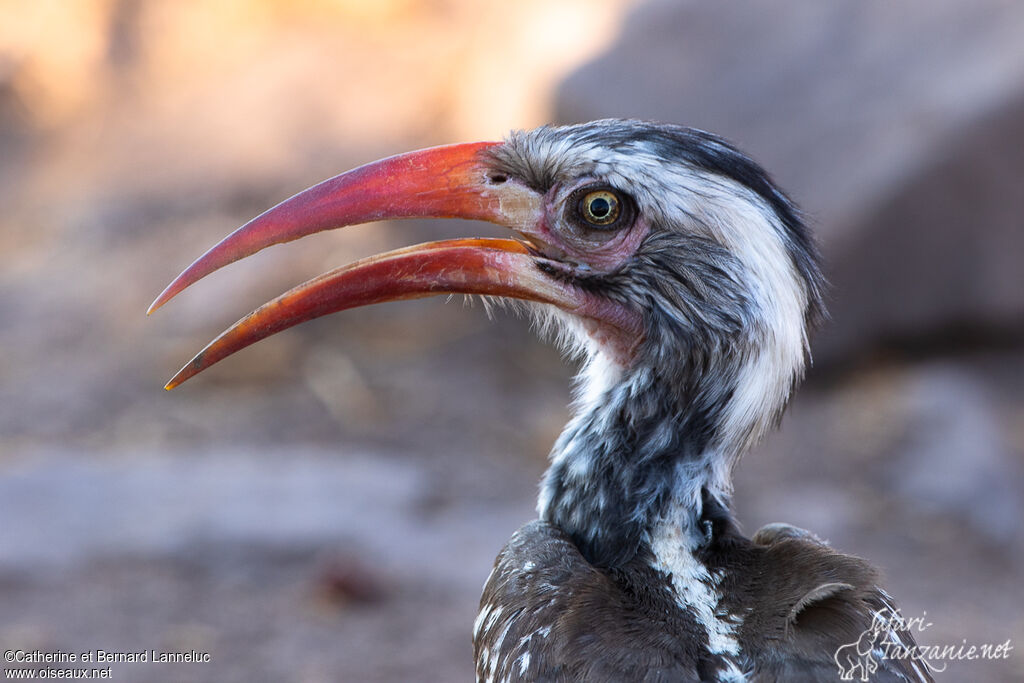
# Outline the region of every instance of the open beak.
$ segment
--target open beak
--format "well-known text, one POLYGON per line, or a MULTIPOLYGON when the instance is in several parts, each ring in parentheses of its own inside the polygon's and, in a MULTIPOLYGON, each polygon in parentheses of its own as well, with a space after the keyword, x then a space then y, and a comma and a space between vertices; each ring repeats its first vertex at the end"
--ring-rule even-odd
MULTIPOLYGON (((297 239, 319 231, 378 220, 413 217, 449 217, 490 221, 528 234, 542 218, 543 198, 538 193, 503 176, 494 176, 487 168, 486 150, 501 143, 471 143, 416 151, 368 164, 323 182, 300 193, 255 218, 218 243, 179 275, 152 303, 149 314, 207 274, 269 246, 297 239)), ((165 385, 168 390, 236 351, 296 324, 338 311, 381 302, 450 293, 492 295, 552 304, 566 311, 586 315, 587 296, 563 279, 552 278, 542 262, 555 265, 521 242, 509 239, 457 239, 418 245, 367 258, 312 279, 251 312, 219 336, 191 360, 165 385)))

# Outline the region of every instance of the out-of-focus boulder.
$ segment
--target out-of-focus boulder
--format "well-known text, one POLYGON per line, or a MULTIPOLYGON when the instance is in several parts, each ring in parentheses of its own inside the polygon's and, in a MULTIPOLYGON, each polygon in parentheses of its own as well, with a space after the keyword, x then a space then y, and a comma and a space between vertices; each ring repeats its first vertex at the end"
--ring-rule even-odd
POLYGON ((623 116, 673 121, 711 130, 730 138, 762 162, 808 211, 821 237, 833 285, 832 322, 815 343, 817 361, 840 361, 887 340, 926 342, 953 329, 1000 333, 1020 329, 1024 314, 1024 191, 1024 4, 994 0, 966 3, 944 0, 928 3, 839 2, 705 3, 650 0, 636 7, 611 50, 566 79, 557 98, 557 118, 564 121, 623 116))

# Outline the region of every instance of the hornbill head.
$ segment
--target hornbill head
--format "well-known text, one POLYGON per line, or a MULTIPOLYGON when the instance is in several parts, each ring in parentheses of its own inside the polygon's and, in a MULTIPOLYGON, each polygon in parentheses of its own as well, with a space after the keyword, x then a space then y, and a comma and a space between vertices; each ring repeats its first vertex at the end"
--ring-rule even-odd
POLYGON ((821 278, 813 245, 794 207, 756 164, 718 137, 689 128, 629 120, 608 120, 513 133, 503 142, 470 143, 410 152, 363 166, 304 190, 241 227, 194 262, 152 303, 151 312, 210 272, 269 246, 324 230, 377 220, 412 217, 450 217, 490 221, 511 228, 513 239, 459 239, 428 243, 367 258, 309 280, 239 320, 186 364, 166 386, 170 389, 245 346, 303 321, 361 305, 447 293, 475 294, 527 301, 546 321, 553 318, 588 357, 580 399, 584 407, 611 390, 633 396, 639 428, 646 419, 655 440, 659 416, 674 419, 674 429, 692 434, 699 448, 720 454, 724 480, 732 460, 775 422, 804 366, 808 323, 821 313, 821 278), (646 399, 644 386, 663 387, 646 399))

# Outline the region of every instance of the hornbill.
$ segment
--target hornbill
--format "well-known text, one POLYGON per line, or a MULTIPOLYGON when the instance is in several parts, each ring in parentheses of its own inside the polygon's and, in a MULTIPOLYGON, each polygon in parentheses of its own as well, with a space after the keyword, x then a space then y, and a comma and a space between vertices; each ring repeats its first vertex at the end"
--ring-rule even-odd
POLYGON ((473 238, 432 242, 369 257, 312 279, 248 314, 196 355, 166 386, 171 389, 228 355, 269 335, 307 320, 357 306, 445 293, 462 293, 517 300, 584 357, 573 417, 554 445, 538 499, 539 519, 520 528, 499 554, 483 593, 473 633, 476 673, 479 681, 832 681, 847 673, 837 654, 843 645, 868 642, 859 671, 877 681, 931 681, 926 663, 913 657, 885 658, 885 643, 913 648, 913 638, 900 621, 879 622, 880 615, 896 613, 871 564, 838 552, 810 533, 784 524, 769 525, 747 539, 731 515, 731 470, 740 456, 775 426, 805 368, 808 332, 823 315, 823 280, 816 248, 797 208, 757 164, 718 136, 685 127, 631 120, 602 121, 510 133, 505 141, 451 145, 394 156, 342 174, 299 193, 244 225, 189 266, 152 304, 151 311, 214 270, 265 248, 319 231, 377 220, 412 217, 450 217, 489 221, 511 228, 515 239, 473 238))

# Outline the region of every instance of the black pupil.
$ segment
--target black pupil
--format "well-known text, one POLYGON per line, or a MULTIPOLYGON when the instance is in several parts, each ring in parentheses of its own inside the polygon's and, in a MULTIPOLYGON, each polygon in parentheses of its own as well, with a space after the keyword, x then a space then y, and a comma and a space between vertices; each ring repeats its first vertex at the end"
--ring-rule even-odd
POLYGON ((599 197, 591 200, 589 207, 591 214, 596 218, 603 219, 609 216, 612 210, 611 202, 607 198, 599 197))

